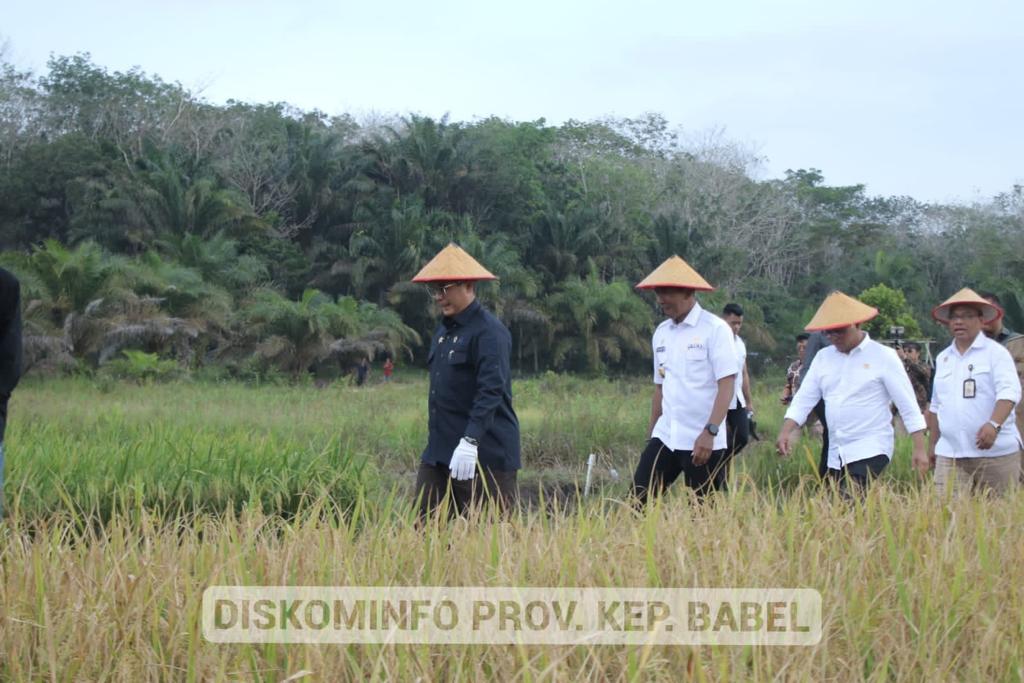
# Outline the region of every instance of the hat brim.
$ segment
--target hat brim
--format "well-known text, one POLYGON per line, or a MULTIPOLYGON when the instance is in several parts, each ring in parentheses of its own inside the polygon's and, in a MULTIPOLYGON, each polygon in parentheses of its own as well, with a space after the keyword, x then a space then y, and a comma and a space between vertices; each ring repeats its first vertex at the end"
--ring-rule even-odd
POLYGON ((658 288, 666 288, 687 289, 697 291, 714 291, 714 287, 710 286, 688 285, 684 285, 676 283, 667 282, 665 283, 643 283, 635 285, 635 289, 648 290, 652 290, 658 288))
POLYGON ((875 310, 873 313, 862 318, 850 321, 830 324, 822 326, 805 326, 805 330, 809 332, 834 330, 864 323, 877 317, 879 311, 875 310))
POLYGON ((498 276, 490 276, 458 277, 449 277, 431 276, 419 278, 413 278, 410 282, 419 283, 444 282, 455 282, 486 281, 499 280, 498 276))
POLYGON ((964 301, 960 302, 944 303, 932 309, 932 318, 941 323, 946 324, 950 323, 950 312, 953 307, 958 306, 967 306, 982 310, 982 324, 990 323, 997 319, 1003 315, 1003 310, 999 307, 993 304, 970 301, 964 301))

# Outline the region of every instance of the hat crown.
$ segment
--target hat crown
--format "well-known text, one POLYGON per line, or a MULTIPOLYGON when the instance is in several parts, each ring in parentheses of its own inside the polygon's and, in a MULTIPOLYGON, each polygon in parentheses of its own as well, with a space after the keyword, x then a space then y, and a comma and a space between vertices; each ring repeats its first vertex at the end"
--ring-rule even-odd
POLYGON ((821 331, 841 328, 862 323, 877 316, 879 312, 875 307, 869 306, 839 291, 835 291, 827 296, 805 328, 808 331, 821 331))
POLYGON ((637 289, 653 289, 659 287, 675 287, 709 291, 714 289, 700 274, 678 255, 674 255, 662 263, 636 286, 637 289))
POLYGON ((485 268, 468 253, 452 241, 419 271, 412 281, 419 282, 458 281, 477 280, 494 280, 499 279, 485 268))

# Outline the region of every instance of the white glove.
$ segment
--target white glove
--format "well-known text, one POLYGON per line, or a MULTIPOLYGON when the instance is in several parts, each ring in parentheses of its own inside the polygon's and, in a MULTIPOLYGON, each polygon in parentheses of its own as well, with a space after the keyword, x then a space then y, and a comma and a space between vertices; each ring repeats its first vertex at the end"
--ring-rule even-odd
POLYGON ((450 461, 449 467, 451 472, 451 476, 456 480, 470 480, 475 477, 477 461, 478 461, 478 447, 462 438, 454 451, 450 461))

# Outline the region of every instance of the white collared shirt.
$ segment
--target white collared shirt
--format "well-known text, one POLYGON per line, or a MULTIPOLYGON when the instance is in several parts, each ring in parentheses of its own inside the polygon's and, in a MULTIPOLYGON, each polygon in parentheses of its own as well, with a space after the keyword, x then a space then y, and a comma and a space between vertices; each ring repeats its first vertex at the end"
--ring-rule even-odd
MULTIPOLYGON (((662 385, 662 414, 655 425, 652 436, 659 439, 671 450, 692 451, 696 440, 710 420, 711 411, 718 392, 718 380, 738 373, 732 330, 722 319, 706 311, 696 301, 689 314, 678 324, 670 319, 660 323, 653 336, 654 362, 654 383, 662 385)), ((727 448, 726 432, 724 419, 712 444, 715 450, 727 448)))
POLYGON ((734 340, 735 350, 739 367, 735 382, 735 395, 734 402, 730 405, 730 409, 734 409, 738 406, 742 408, 746 408, 746 403, 743 392, 744 380, 744 369, 747 357, 747 350, 744 341, 738 335, 734 335, 734 340))
POLYGON ((936 455, 953 458, 991 457, 1015 454, 1020 448, 1020 437, 1012 411, 1002 426, 992 447, 987 450, 979 450, 974 443, 980 428, 989 421, 998 400, 1010 400, 1016 405, 1021 399, 1021 385, 1011 354, 1000 344, 979 333, 965 353, 961 354, 953 343, 937 356, 936 367, 930 411, 938 417, 940 436, 935 448, 936 455), (973 379, 974 398, 964 398, 964 383, 973 379))
POLYGON ((829 437, 828 468, 837 470, 850 463, 884 454, 891 459, 894 448, 894 434, 890 404, 894 402, 909 433, 926 429, 925 420, 918 406, 911 383, 902 363, 894 350, 871 340, 866 331, 863 341, 846 355, 833 346, 822 349, 814 357, 810 367, 784 417, 802 425, 819 400, 824 398, 829 437))

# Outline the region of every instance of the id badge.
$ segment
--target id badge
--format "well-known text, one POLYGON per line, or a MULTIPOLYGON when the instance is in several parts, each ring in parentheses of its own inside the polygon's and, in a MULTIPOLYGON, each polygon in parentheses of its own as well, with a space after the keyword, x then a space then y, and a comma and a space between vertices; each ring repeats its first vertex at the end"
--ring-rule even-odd
POLYGON ((971 399, 975 398, 976 394, 976 383, 974 379, 968 379, 963 382, 963 398, 967 399, 971 399))

